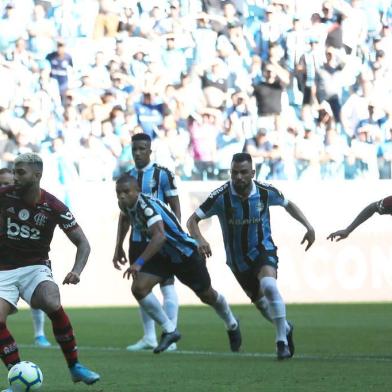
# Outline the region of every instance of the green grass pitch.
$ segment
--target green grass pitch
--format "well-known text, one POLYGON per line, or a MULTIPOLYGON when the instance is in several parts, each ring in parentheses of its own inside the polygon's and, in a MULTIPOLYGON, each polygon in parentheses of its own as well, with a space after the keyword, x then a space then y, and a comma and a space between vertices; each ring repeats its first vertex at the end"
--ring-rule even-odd
MULTIPOLYGON (((206 391, 211 392, 262 391, 283 392, 390 391, 392 387, 392 303, 379 304, 291 305, 287 307, 288 318, 294 322, 295 328, 296 355, 292 360, 279 362, 275 359, 274 330, 252 306, 233 306, 234 312, 240 318, 243 340, 242 353, 230 353, 226 334, 223 325, 211 309, 205 306, 180 308, 179 328, 183 336, 177 352, 155 355, 150 352, 132 353, 126 351, 124 347, 141 337, 141 328, 137 308, 68 309, 75 331, 80 351, 80 361, 101 374, 102 380, 93 386, 72 383, 59 348, 39 349, 32 346, 32 324, 29 310, 23 310, 9 318, 8 325, 18 343, 22 360, 32 360, 41 367, 44 375, 44 385, 41 391, 54 392, 86 391, 93 392, 191 392, 206 391)), ((49 340, 54 343, 49 321, 46 320, 46 329, 49 340)), ((3 367, 1 389, 6 387, 6 371, 3 367)))

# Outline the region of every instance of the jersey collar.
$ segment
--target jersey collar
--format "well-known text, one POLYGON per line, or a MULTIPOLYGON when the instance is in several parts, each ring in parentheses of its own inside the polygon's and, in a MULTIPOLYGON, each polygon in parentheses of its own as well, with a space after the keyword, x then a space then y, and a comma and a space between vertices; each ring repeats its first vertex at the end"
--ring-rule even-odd
POLYGON ((151 162, 144 167, 140 169, 137 169, 137 171, 141 171, 144 172, 151 168, 154 164, 155 163, 151 162))
MULTIPOLYGON (((255 183, 252 179, 252 188, 250 194, 249 193, 248 198, 252 196, 257 192, 255 183)), ((230 188, 233 195, 240 197, 236 191, 235 190, 233 186, 232 181, 230 181, 230 188)))

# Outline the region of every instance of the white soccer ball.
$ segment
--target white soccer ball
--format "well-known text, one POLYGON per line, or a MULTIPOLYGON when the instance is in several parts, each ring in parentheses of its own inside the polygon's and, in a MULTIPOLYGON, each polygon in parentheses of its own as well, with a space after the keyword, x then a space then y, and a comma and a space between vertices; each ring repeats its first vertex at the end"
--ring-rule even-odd
POLYGON ((43 376, 42 372, 39 367, 35 364, 29 361, 23 361, 16 364, 9 370, 8 375, 8 379, 11 389, 16 392, 25 392, 36 391, 40 389, 43 383, 43 376))

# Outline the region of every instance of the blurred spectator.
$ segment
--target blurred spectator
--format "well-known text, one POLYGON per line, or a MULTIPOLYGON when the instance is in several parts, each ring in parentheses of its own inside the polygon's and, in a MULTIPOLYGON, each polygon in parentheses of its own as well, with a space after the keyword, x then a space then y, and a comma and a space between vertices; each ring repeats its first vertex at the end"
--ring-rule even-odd
POLYGON ((320 158, 322 157, 323 148, 323 144, 319 136, 315 134, 315 132, 310 129, 305 129, 303 137, 298 139, 295 152, 296 158, 296 162, 297 174, 299 179, 308 180, 317 180, 321 178, 320 162, 320 158))
POLYGON ((223 130, 218 133, 216 142, 217 152, 217 158, 218 180, 228 180, 230 177, 230 171, 232 158, 235 153, 242 151, 245 140, 244 133, 240 122, 238 118, 232 115, 224 121, 223 130))
POLYGON ((164 105, 161 103, 155 103, 153 94, 150 92, 144 92, 141 97, 141 101, 135 103, 135 114, 136 112, 138 122, 142 128, 144 133, 148 134, 153 140, 156 136, 156 128, 162 124, 164 113, 164 105))
POLYGON ((4 16, 0 20, 0 51, 4 52, 10 48, 11 44, 20 38, 27 38, 27 34, 22 23, 19 22, 18 15, 14 6, 10 1, 6 6, 4 16))
POLYGON ((189 133, 178 127, 174 118, 174 116, 169 114, 165 116, 161 127, 159 127, 157 132, 158 136, 153 142, 154 161, 170 169, 174 173, 176 173, 181 178, 190 178, 192 168, 189 168, 189 151, 190 137, 189 133))
POLYGON ((334 128, 328 128, 325 133, 324 148, 323 154, 321 156, 321 179, 338 179, 343 180, 345 175, 344 168, 344 164, 345 158, 348 154, 348 145, 345 139, 342 138, 334 128))
POLYGON ((367 115, 358 122, 356 129, 358 133, 365 127, 368 134, 368 139, 373 142, 381 136, 383 140, 387 136, 385 127, 387 124, 388 119, 388 115, 376 105, 374 101, 370 100, 367 106, 367 115))
POLYGON ((362 178, 367 179, 374 178, 378 178, 379 173, 378 173, 377 150, 377 146, 371 142, 370 130, 367 126, 363 126, 363 127, 359 129, 357 135, 353 139, 351 143, 351 149, 353 156, 355 160, 355 178, 362 178))
POLYGON ((193 60, 194 64, 198 64, 204 67, 204 63, 210 61, 212 57, 214 57, 216 53, 216 47, 217 33, 209 27, 209 15, 205 13, 197 14, 197 23, 196 28, 193 32, 192 35, 194 42, 193 56, 193 60))
POLYGON ((68 88, 68 84, 70 76, 70 72, 73 66, 73 61, 71 56, 68 52, 67 54, 65 44, 61 39, 57 44, 57 50, 48 54, 46 58, 50 64, 51 68, 51 76, 56 79, 59 85, 60 93, 63 96, 65 92, 68 88))
POLYGON ((270 159, 273 146, 271 142, 268 137, 268 131, 264 128, 260 128, 257 132, 255 136, 251 138, 246 140, 244 147, 244 151, 250 154, 255 164, 256 174, 256 179, 261 180, 265 180, 270 173, 271 170, 270 165, 270 159))
POLYGON ((162 53, 162 61, 163 65, 167 70, 167 74, 168 82, 172 84, 180 84, 180 75, 186 72, 186 63, 185 59, 184 54, 176 45, 176 38, 175 34, 167 34, 165 38, 166 38, 166 46, 162 53))
POLYGON ((34 11, 32 19, 27 28, 29 36, 29 46, 31 51, 35 54, 38 59, 44 59, 46 54, 52 52, 55 48, 54 41, 56 37, 56 33, 55 26, 53 20, 47 18, 45 8, 40 4, 35 4, 34 11))
POLYGON ((256 32, 254 37, 255 45, 255 52, 260 55, 263 61, 267 60, 269 56, 269 49, 272 44, 276 44, 280 45, 283 40, 283 35, 282 26, 277 23, 276 18, 276 11, 274 5, 268 5, 265 10, 265 21, 262 23, 260 23, 260 28, 256 32))
POLYGON ((378 166, 380 179, 392 179, 392 125, 389 130, 389 134, 388 135, 384 142, 380 144, 377 154, 378 160, 378 166))
POLYGON ((343 71, 345 64, 338 57, 336 51, 333 47, 328 47, 325 54, 326 60, 317 70, 316 79, 316 93, 318 102, 322 103, 325 100, 330 106, 336 122, 340 122, 341 101, 343 92, 343 86, 345 82, 343 79, 344 74, 343 71))
POLYGON ((118 12, 119 12, 118 3, 116 0, 99 0, 99 11, 95 22, 93 38, 98 39, 105 37, 115 37, 118 30, 119 21, 119 17, 118 12))
POLYGON ((217 176, 215 164, 217 155, 217 150, 216 141, 218 133, 216 112, 206 108, 201 115, 190 116, 189 120, 190 144, 191 153, 194 160, 194 180, 200 180, 213 179, 217 176))
POLYGON ((278 53, 279 49, 275 44, 270 47, 270 54, 269 61, 263 65, 263 81, 257 85, 253 86, 257 105, 257 110, 259 118, 259 126, 262 126, 277 130, 281 129, 280 116, 282 109, 282 94, 285 88, 289 83, 289 73, 283 66, 283 61, 278 53))

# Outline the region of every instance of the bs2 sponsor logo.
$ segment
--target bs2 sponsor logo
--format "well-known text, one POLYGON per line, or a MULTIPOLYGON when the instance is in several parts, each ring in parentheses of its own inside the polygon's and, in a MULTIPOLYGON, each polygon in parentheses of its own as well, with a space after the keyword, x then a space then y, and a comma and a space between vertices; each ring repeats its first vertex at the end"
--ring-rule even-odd
POLYGON ((11 221, 11 218, 8 217, 7 222, 7 235, 9 238, 13 238, 20 237, 26 239, 28 238, 34 240, 39 240, 40 238, 40 232, 38 229, 29 227, 28 225, 20 225, 17 223, 11 221))

